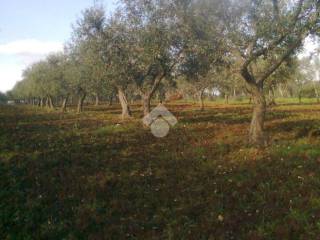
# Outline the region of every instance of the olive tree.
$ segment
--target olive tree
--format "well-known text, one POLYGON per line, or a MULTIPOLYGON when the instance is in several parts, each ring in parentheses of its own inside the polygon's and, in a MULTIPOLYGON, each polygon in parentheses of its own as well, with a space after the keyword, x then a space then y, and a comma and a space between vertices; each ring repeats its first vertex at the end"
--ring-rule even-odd
POLYGON ((311 0, 284 1, 276 0, 268 0, 264 1, 254 0, 250 0, 236 1, 231 0, 224 1, 225 11, 223 19, 227 27, 226 34, 226 39, 233 57, 238 59, 240 63, 239 73, 248 84, 254 100, 254 106, 252 119, 250 129, 249 140, 254 145, 264 145, 266 142, 264 131, 264 126, 266 110, 266 101, 264 93, 264 86, 266 81, 283 63, 300 49, 306 37, 319 31, 319 1, 311 0))
POLYGON ((123 17, 130 27, 128 33, 130 37, 129 59, 130 69, 136 85, 140 92, 142 99, 142 103, 144 115, 147 115, 150 111, 151 100, 164 78, 170 78, 180 60, 183 50, 183 45, 178 33, 179 29, 177 22, 177 14, 179 7, 175 1, 166 1, 122 0, 123 6, 122 13, 123 17))
POLYGON ((66 49, 73 64, 73 70, 78 74, 77 78, 74 78, 72 84, 75 92, 79 99, 77 111, 81 113, 84 101, 88 94, 94 94, 98 100, 101 87, 105 80, 105 69, 103 61, 100 57, 103 40, 103 33, 106 19, 104 10, 102 6, 96 5, 83 11, 82 16, 77 22, 77 23, 73 28, 72 38, 66 49))

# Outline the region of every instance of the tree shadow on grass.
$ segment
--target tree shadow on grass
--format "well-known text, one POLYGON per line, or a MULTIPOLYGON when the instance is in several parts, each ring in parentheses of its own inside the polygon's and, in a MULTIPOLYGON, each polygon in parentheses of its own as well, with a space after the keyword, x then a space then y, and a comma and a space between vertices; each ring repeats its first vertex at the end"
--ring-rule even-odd
MULTIPOLYGON (((246 123, 246 124, 250 123, 251 119, 251 113, 247 111, 236 112, 236 111, 230 113, 219 112, 219 110, 214 111, 198 112, 197 116, 196 114, 191 116, 186 114, 182 115, 179 116, 179 122, 191 124, 209 122, 215 123, 232 124, 237 124, 246 123)), ((290 116, 290 114, 281 112, 268 112, 266 116, 266 120, 268 121, 280 119, 284 119, 290 116)))
POLYGON ((320 128, 320 120, 312 120, 307 119, 303 120, 292 120, 279 123, 272 125, 268 127, 268 131, 272 133, 282 133, 286 134, 289 133, 294 134, 295 139, 296 138, 300 138, 307 137, 311 130, 318 129, 320 128))

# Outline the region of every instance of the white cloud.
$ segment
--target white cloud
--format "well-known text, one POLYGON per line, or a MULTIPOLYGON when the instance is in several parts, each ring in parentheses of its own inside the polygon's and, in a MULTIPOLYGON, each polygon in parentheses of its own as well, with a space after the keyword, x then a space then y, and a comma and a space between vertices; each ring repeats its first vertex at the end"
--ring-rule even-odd
POLYGON ((0 45, 0 91, 6 91, 11 89, 17 81, 21 80, 22 71, 29 65, 44 58, 47 55, 54 52, 58 52, 63 50, 63 44, 59 42, 49 41, 42 41, 34 39, 24 39, 1 44, 0 45))
POLYGON ((19 64, 1 64, 0 62, 0 71, 1 69, 0 76, 0 91, 2 91, 4 92, 13 88, 13 87, 17 81, 21 80, 21 74, 24 68, 24 66, 19 64))
POLYGON ((24 40, 19 40, 3 44, 0 44, 0 54, 13 55, 40 55, 47 54, 51 52, 63 51, 63 44, 59 42, 47 41, 41 41, 34 39, 26 39, 24 40))

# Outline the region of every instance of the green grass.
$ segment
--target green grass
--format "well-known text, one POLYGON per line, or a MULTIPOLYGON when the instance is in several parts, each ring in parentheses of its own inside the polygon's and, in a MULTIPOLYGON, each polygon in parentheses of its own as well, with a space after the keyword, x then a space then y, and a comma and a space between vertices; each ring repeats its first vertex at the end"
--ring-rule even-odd
MULTIPOLYGON (((229 99, 229 103, 230 105, 249 104, 250 101, 249 98, 245 97, 239 97, 235 98, 231 97, 229 99)), ((275 100, 277 104, 295 104, 295 105, 299 104, 299 99, 297 98, 276 98, 275 100)), ((205 100, 205 104, 208 105, 221 104, 225 104, 225 99, 221 98, 217 98, 212 101, 208 100, 205 100)), ((301 104, 317 104, 317 99, 315 98, 301 98, 301 104)), ((185 101, 187 100, 181 100, 180 103, 189 103, 200 104, 196 101, 192 100, 185 101)))
POLYGON ((246 140, 250 119, 251 105, 236 103, 228 105, 217 102, 207 104, 206 111, 200 112, 194 104, 178 102, 167 106, 178 119, 178 123, 164 139, 154 138, 149 130, 142 126, 140 106, 133 106, 134 118, 124 122, 120 120, 118 107, 87 107, 83 114, 50 112, 23 106, 1 106, 0 113, 0 239, 317 239, 320 232, 320 167, 320 140, 316 137, 308 138, 308 132, 320 126, 320 105, 306 105, 282 104, 268 110, 266 127, 269 135, 269 147, 262 149, 251 148, 246 140))
POLYGON ((110 135, 114 134, 125 133, 131 130, 126 126, 121 125, 119 124, 115 124, 117 125, 113 125, 101 127, 94 131, 95 134, 100 135, 110 135))

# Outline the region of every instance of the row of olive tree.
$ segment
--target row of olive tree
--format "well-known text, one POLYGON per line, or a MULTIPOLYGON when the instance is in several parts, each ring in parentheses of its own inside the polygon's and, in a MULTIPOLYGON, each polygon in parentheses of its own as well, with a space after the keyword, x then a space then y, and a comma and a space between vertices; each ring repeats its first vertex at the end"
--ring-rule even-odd
POLYGON ((97 5, 84 11, 74 28, 71 40, 67 44, 63 54, 53 55, 27 69, 24 74, 25 80, 17 85, 15 91, 25 96, 47 99, 48 105, 52 106, 52 96, 63 98, 62 110, 64 110, 70 94, 77 95, 79 100, 78 111, 82 110, 83 101, 88 94, 95 95, 98 100, 101 95, 111 94, 116 89, 122 109, 122 118, 129 117, 131 113, 127 97, 133 89, 141 96, 144 116, 149 113, 151 100, 164 82, 181 78, 192 84, 202 103, 204 90, 215 85, 222 89, 231 89, 235 85, 241 85, 252 95, 254 106, 250 132, 250 143, 257 145, 265 145, 264 126, 266 110, 265 88, 273 86, 275 81, 269 83, 276 75, 279 69, 302 49, 304 39, 311 35, 319 35, 320 21, 319 23, 320 3, 316 0, 264 0, 227 0, 223 1, 213 0, 121 0, 117 9, 111 16, 107 17, 103 8, 97 5))

